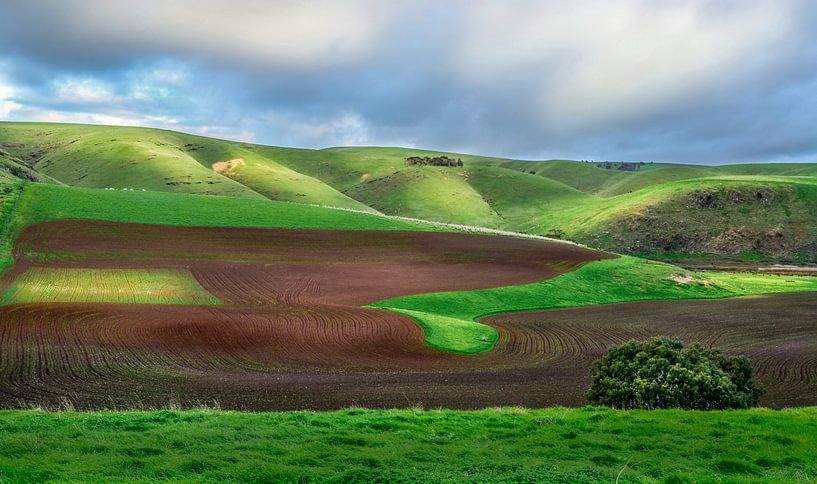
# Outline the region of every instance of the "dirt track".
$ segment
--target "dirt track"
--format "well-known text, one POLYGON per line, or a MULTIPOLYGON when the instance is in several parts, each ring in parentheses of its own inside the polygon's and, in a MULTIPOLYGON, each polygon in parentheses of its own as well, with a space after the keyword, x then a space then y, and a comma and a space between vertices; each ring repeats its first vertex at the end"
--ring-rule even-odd
POLYGON ((66 398, 79 408, 212 404, 243 409, 339 408, 352 405, 475 408, 499 405, 573 405, 583 403, 582 392, 588 386, 587 365, 611 343, 651 334, 676 334, 690 340, 712 343, 756 358, 762 379, 772 390, 766 404, 817 404, 814 351, 817 323, 809 323, 817 307, 817 295, 793 295, 720 301, 642 303, 563 311, 493 316, 487 321, 499 327, 500 341, 492 352, 471 356, 452 355, 424 346, 421 328, 404 316, 359 306, 379 299, 420 292, 469 289, 542 280, 604 255, 571 246, 518 239, 456 234, 185 228, 82 222, 62 222, 37 225, 22 233, 15 247, 20 261, 5 283, 26 266, 33 252, 52 254, 44 265, 91 267, 188 267, 204 287, 227 303, 221 307, 107 304, 31 304, 0 307, 0 406, 33 403, 59 405, 66 398))

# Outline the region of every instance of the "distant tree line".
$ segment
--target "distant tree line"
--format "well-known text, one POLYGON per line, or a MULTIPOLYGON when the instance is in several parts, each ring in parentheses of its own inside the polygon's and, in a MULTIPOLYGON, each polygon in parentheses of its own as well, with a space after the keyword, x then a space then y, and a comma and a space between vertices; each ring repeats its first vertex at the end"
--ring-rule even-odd
POLYGON ((459 158, 455 159, 444 155, 433 157, 428 156, 422 157, 414 156, 406 158, 406 165, 447 166, 451 167, 458 166, 463 166, 463 161, 459 158))
POLYGON ((610 170, 614 169, 622 171, 638 171, 646 163, 642 162, 611 162, 607 161, 598 165, 602 168, 610 170))
MULTIPOLYGON (((614 162, 608 161, 600 162, 596 162, 592 160, 581 160, 582 163, 591 163, 600 168, 605 169, 611 170, 630 171, 637 171, 641 169, 647 162, 614 162)), ((651 161, 648 163, 652 164, 655 162, 651 161)))

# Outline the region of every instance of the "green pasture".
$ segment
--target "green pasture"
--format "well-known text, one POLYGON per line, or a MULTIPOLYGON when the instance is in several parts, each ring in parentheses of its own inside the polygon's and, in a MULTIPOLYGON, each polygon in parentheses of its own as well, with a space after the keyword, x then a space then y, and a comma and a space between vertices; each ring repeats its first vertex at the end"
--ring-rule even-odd
POLYGON ((426 343, 444 350, 467 353, 477 353, 491 349, 496 340, 497 334, 493 327, 477 322, 484 316, 501 313, 576 307, 632 301, 694 299, 711 299, 780 292, 817 291, 817 278, 813 277, 715 272, 690 272, 669 264, 623 256, 619 258, 591 262, 574 271, 537 283, 480 290, 420 294, 379 301, 371 306, 392 310, 412 317, 425 329, 426 343), (683 276, 693 278, 688 283, 683 276))
POLYGON ((714 411, 616 411, 597 408, 525 410, 516 407, 473 411, 423 410, 369 410, 353 409, 331 412, 242 413, 205 410, 132 412, 56 413, 37 411, 0 411, 0 482, 185 482, 252 483, 281 482, 499 483, 512 482, 607 483, 616 482, 657 483, 763 482, 768 483, 810 482, 817 473, 817 409, 714 411))
POLYGON ((817 248, 817 164, 751 164, 708 166, 646 162, 638 172, 602 168, 602 164, 563 160, 527 161, 394 147, 340 147, 320 150, 254 145, 154 129, 63 124, 0 122, 0 180, 26 173, 34 174, 43 181, 80 187, 126 189, 226 196, 252 200, 266 199, 347 208, 445 222, 559 236, 609 250, 625 253, 738 254, 749 249, 769 228, 782 232, 783 246, 762 247, 758 251, 767 260, 815 260, 817 248), (771 200, 738 199, 716 210, 702 210, 693 203, 700 190, 774 191, 771 200), (405 157, 443 154, 464 159, 464 167, 406 166, 405 157), (720 235, 745 232, 747 241, 717 245, 720 235), (212 166, 235 159, 235 169, 218 172, 212 166))

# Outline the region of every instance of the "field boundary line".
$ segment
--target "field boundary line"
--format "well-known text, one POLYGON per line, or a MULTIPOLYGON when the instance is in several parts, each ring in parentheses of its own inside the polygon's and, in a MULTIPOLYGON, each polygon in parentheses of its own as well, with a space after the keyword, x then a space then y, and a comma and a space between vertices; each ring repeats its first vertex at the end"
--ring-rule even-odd
POLYGON ((568 244, 593 250, 597 250, 583 244, 569 240, 560 239, 527 233, 485 227, 443 222, 417 218, 384 214, 380 212, 373 213, 361 210, 334 206, 314 204, 305 204, 314 207, 331 209, 355 213, 372 215, 393 220, 425 224, 436 227, 452 229, 463 232, 503 236, 546 241, 568 244))

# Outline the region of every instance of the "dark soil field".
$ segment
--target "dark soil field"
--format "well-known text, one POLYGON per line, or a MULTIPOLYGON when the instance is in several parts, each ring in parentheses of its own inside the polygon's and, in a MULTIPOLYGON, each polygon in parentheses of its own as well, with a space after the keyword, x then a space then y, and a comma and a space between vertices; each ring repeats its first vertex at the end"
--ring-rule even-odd
POLYGON ((59 405, 68 402, 78 408, 126 407, 203 404, 245 409, 339 408, 352 405, 401 406, 420 404, 465 407, 489 405, 505 391, 506 376, 496 373, 493 355, 472 358, 443 352, 424 345, 422 328, 405 316, 360 306, 385 298, 424 292, 473 289, 539 281, 608 255, 565 244, 486 236, 440 233, 198 228, 74 221, 40 223, 25 230, 15 242, 16 266, 3 278, 6 286, 31 265, 51 267, 188 268, 203 287, 226 304, 217 306, 86 303, 28 303, 0 307, 0 347, 0 402, 3 406, 36 404, 59 405), (493 381, 497 390, 485 393, 480 387, 493 381), (471 394, 480 394, 481 403, 474 401, 471 394))
POLYGON ((424 345, 422 328, 404 315, 359 306, 384 298, 421 292, 470 289, 543 280, 607 255, 568 245, 520 239, 441 233, 191 228, 75 221, 46 223, 27 228, 16 242, 17 265, 4 279, 5 285, 31 265, 54 267, 176 267, 189 269, 202 286, 226 304, 213 306, 92 303, 27 303, 0 307, 0 406, 35 405, 104 408, 207 405, 250 410, 408 406, 474 408, 502 405, 542 406, 583 404, 590 363, 617 342, 661 334, 722 347, 726 352, 749 355, 769 392, 763 405, 814 405, 817 395, 817 294, 780 295, 724 300, 631 303, 566 310, 497 315, 484 320, 499 329, 499 341, 492 351, 477 355, 450 354, 424 345))
POLYGON ((817 293, 800 293, 746 297, 718 300, 667 301, 627 303, 562 310, 528 312, 493 316, 482 321, 498 328, 500 335, 495 351, 506 354, 509 358, 525 356, 540 365, 542 374, 550 373, 548 404, 576 405, 583 402, 583 392, 590 384, 589 368, 593 361, 606 353, 608 347, 632 339, 642 340, 657 335, 674 336, 685 342, 719 347, 727 354, 745 354, 752 362, 758 378, 769 392, 760 402, 768 406, 817 405, 817 293))

